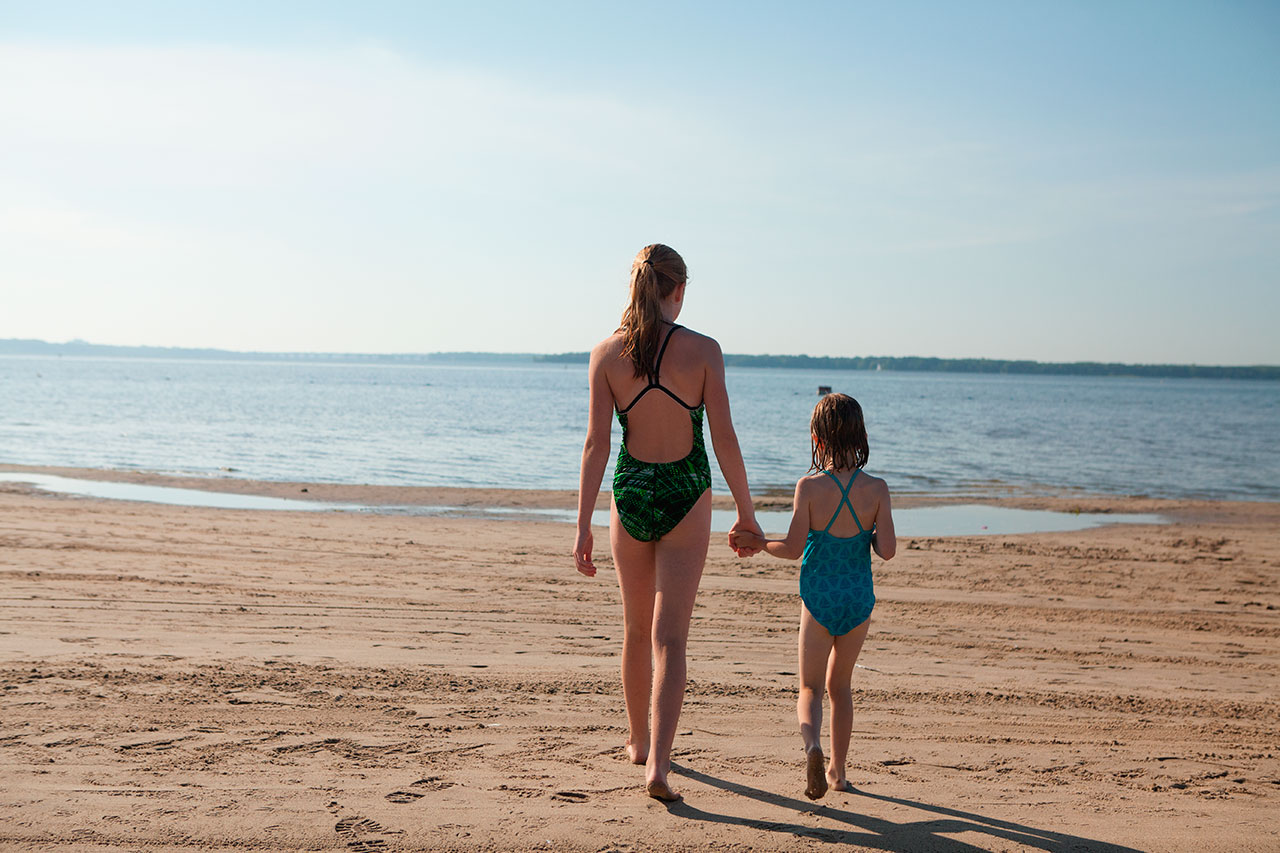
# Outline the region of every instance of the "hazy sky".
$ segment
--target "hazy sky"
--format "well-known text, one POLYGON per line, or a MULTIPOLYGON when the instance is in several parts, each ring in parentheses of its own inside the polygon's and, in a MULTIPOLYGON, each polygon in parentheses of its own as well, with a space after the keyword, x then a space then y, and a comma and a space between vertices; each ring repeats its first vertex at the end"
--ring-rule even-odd
POLYGON ((421 352, 463 350, 555 352, 585 350, 615 327, 624 303, 630 259, 646 242, 668 242, 684 255, 692 272, 683 322, 718 338, 727 352, 1016 358, 1229 364, 1280 362, 1280 3, 1246 2, 555 3, 0 2, 0 337, 285 351, 421 352))

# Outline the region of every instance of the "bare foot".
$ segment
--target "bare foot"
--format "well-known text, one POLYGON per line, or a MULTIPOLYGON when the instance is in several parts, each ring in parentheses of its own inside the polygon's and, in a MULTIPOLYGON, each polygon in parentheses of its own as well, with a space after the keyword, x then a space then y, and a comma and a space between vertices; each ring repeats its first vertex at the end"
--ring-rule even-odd
POLYGON ((643 765, 647 764, 647 749, 638 745, 632 744, 627 744, 626 749, 630 762, 634 765, 643 765))
POLYGON ((670 803, 682 800, 682 796, 671 789, 665 781, 654 780, 647 783, 646 788, 646 793, 651 797, 661 801, 670 803))
POLYGON ((807 751, 807 786, 805 790, 806 796, 812 800, 817 800, 824 796, 828 789, 828 782, 825 772, 823 751, 816 746, 807 751))
POLYGON ((827 777, 830 784, 830 789, 837 792, 850 793, 856 791, 846 778, 842 777, 838 777, 828 774, 827 777))

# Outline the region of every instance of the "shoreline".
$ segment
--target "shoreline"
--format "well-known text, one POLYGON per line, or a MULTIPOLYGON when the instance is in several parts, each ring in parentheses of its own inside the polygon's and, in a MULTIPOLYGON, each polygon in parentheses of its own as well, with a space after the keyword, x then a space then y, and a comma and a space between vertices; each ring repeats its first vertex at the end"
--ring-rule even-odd
MULTIPOLYGON (((547 509, 576 510, 577 490, 379 485, 245 479, 230 475, 224 477, 187 475, 144 471, 0 463, 0 473, 31 473, 103 482, 113 482, 336 504, 358 504, 366 506, 448 506, 457 508, 531 510, 547 509)), ((1075 513, 1157 513, 1181 521, 1248 518, 1264 507, 1280 506, 1280 502, 1260 500, 1223 500, 1199 498, 1161 498, 1138 495, 1122 496, 1063 489, 1055 492, 1030 491, 1004 487, 970 495, 910 493, 892 496, 895 509, 976 504, 1017 509, 1075 513)), ((791 489, 765 489, 752 494, 756 511, 791 511, 791 489)), ((713 509, 733 511, 735 505, 729 494, 713 494, 713 509)), ((602 489, 594 508, 607 511, 610 506, 610 493, 602 489)), ((0 485, 0 492, 21 490, 42 494, 48 493, 11 483, 0 485)))

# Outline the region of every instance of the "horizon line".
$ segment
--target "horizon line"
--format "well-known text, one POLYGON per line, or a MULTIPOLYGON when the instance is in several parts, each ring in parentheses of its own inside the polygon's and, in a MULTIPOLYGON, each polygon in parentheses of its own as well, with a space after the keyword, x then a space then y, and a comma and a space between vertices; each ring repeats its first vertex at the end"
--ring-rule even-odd
MULTIPOLYGON (((73 347, 100 350, 140 350, 172 353, 203 354, 222 354, 240 357, 263 356, 273 358, 300 357, 343 357, 363 359, 415 359, 442 356, 491 356, 513 358, 575 359, 589 357, 589 351, 543 352, 476 350, 394 352, 364 352, 325 350, 238 350, 221 347, 175 346, 144 344, 100 344, 76 338, 61 343, 32 338, 0 338, 0 355, 31 354, 17 351, 16 346, 34 345, 38 348, 73 347)), ((1045 365, 1097 365, 1131 367, 1259 368, 1280 370, 1280 364, 1239 364, 1183 362, 1128 362, 1087 360, 1083 359, 1055 361, 1035 359, 982 356, 864 355, 812 355, 805 353, 726 353, 724 357, 825 360, 919 360, 949 362, 988 362, 1045 365)))

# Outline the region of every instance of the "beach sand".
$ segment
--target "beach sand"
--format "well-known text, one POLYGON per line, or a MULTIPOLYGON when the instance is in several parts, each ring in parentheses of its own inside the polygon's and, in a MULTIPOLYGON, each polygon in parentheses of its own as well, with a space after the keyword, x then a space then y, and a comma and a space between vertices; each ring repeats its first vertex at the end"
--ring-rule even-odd
MULTIPOLYGON (((219 510, 59 497, 0 482, 0 850, 563 850, 567 851, 872 849, 881 850, 1277 850, 1280 838, 1280 505, 1071 497, 1039 499, 1038 506, 1168 514, 1174 524, 1011 536, 901 539, 893 562, 874 561, 879 602, 854 682, 855 720, 849 777, 857 791, 808 802, 795 715, 798 564, 762 557, 740 561, 715 537, 688 643, 690 684, 675 748, 673 782, 686 799, 669 807, 642 795, 642 771, 624 760, 625 721, 618 675, 620 607, 604 529, 597 531, 598 578, 584 579, 571 566, 572 526, 538 521, 219 510)), ((343 501, 572 507, 572 493, 407 490, 198 481, 123 474, 141 481, 343 501)))

